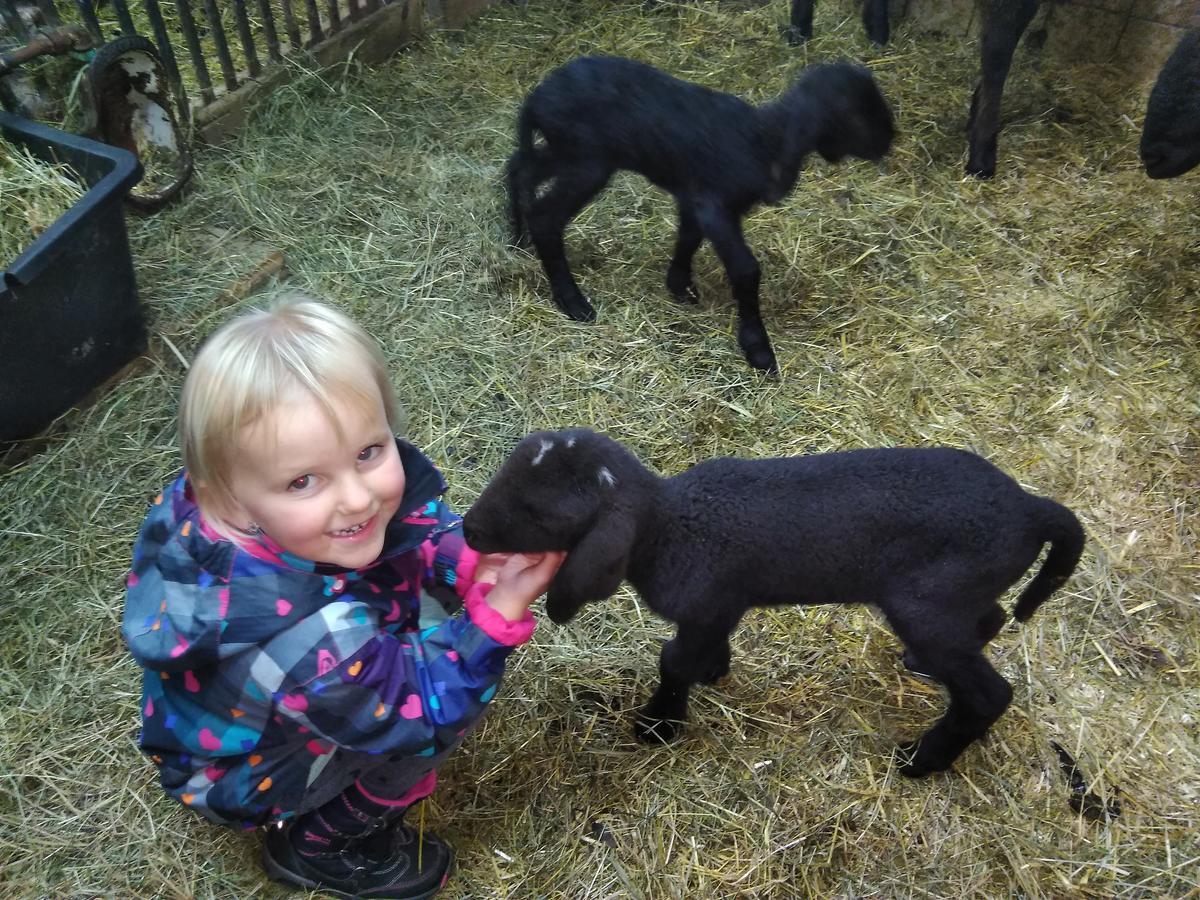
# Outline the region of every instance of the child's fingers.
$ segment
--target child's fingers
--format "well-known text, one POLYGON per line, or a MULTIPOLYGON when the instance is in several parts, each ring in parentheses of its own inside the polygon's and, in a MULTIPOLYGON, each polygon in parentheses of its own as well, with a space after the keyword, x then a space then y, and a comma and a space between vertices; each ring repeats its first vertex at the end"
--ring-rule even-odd
POLYGON ((553 577, 566 559, 566 551, 555 551, 545 553, 537 565, 538 572, 548 577, 553 577))
POLYGON ((566 556, 565 551, 555 551, 542 553, 516 553, 507 561, 499 576, 499 581, 525 585, 525 590, 531 590, 540 594, 553 578, 566 556))
POLYGON ((506 553, 494 553, 490 554, 480 554, 474 572, 474 581, 488 583, 495 583, 502 572, 510 561, 513 555, 506 553))

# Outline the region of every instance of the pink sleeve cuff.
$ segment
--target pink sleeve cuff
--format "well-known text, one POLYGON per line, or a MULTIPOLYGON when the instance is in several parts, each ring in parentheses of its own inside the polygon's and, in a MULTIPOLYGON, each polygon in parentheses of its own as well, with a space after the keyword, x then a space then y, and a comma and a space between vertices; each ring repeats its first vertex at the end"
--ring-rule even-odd
POLYGON ((485 598, 492 588, 492 584, 474 584, 468 591, 465 597, 466 610, 472 622, 494 640, 508 646, 515 646, 526 642, 531 638, 536 626, 531 612, 527 609, 522 620, 514 622, 508 620, 488 604, 485 598))
POLYGON ((455 571, 455 586, 460 597, 465 597, 473 585, 475 572, 478 564, 480 554, 464 543, 461 550, 455 571))

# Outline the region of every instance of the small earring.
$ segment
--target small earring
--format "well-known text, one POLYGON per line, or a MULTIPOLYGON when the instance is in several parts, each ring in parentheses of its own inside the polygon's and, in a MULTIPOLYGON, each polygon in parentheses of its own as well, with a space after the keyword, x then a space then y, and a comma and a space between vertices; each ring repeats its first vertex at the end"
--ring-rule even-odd
POLYGON ((245 530, 247 534, 254 535, 256 536, 261 534, 262 530, 260 526, 252 522, 248 526, 245 530))

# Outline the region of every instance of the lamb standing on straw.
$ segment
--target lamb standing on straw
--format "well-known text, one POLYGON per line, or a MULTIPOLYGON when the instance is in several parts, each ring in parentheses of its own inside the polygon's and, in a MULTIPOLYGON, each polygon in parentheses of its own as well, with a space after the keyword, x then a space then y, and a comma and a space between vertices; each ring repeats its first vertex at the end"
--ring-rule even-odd
POLYGON ((627 578, 650 608, 679 627, 661 652, 659 688, 637 718, 636 734, 644 740, 670 741, 686 718, 690 686, 722 678, 730 667, 729 635, 751 606, 827 603, 873 603, 907 647, 906 664, 943 682, 951 696, 947 714, 918 740, 904 746, 902 772, 913 777, 947 769, 969 744, 983 736, 1011 702, 1012 689, 981 652, 1007 619, 997 600, 1032 566, 1046 543, 1051 545, 1041 569, 1020 594, 1013 615, 1023 622, 1074 572, 1084 546, 1084 532, 1072 511, 1054 501, 1026 493, 1013 479, 979 456, 951 448, 889 448, 765 460, 722 458, 703 462, 672 478, 658 478, 615 440, 583 429, 525 437, 464 518, 464 537, 479 552, 570 551, 547 594, 547 611, 553 622, 568 622, 585 603, 606 598, 627 578))

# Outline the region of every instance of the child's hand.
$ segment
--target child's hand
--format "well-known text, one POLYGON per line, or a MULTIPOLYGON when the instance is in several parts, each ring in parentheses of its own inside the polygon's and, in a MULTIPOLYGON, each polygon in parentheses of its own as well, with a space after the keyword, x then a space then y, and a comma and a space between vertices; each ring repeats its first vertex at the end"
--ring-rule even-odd
POLYGON ((491 553, 487 554, 480 554, 472 577, 475 582, 495 585, 501 570, 512 557, 513 553, 491 553))
POLYGON ((564 551, 536 554, 491 554, 481 557, 476 569, 476 581, 493 581, 495 586, 486 598, 486 602, 509 621, 519 621, 535 600, 546 591, 566 556, 564 551))

